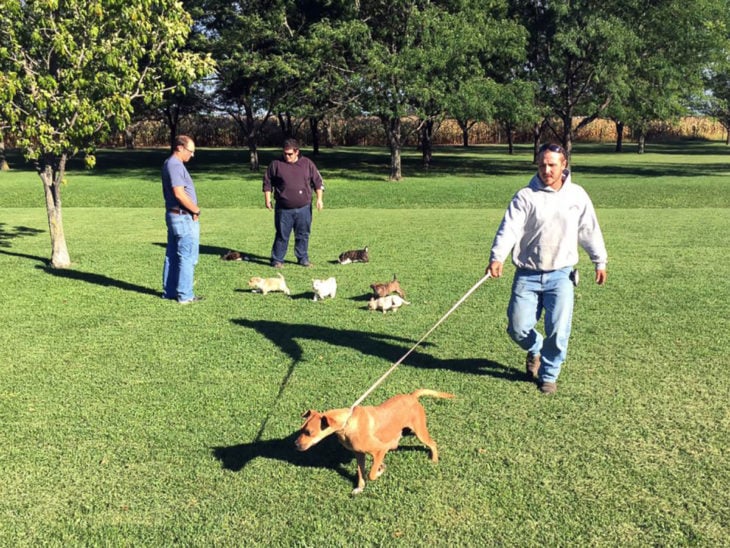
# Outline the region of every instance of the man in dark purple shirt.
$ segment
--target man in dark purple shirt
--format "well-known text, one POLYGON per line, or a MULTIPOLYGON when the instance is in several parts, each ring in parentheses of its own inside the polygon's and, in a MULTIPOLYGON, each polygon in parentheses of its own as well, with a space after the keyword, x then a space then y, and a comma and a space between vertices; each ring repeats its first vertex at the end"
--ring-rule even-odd
POLYGON ((323 183, 321 175, 313 162, 307 158, 300 155, 299 145, 296 139, 288 139, 284 142, 282 158, 274 160, 268 167, 263 179, 263 189, 266 209, 274 209, 276 234, 271 253, 271 265, 275 268, 282 268, 287 251, 290 236, 293 230, 295 237, 295 255, 299 265, 307 267, 313 266, 309 260, 308 246, 312 220, 312 191, 316 192, 316 206, 318 210, 323 210, 323 183), (272 192, 274 197, 274 204, 272 204, 272 192))

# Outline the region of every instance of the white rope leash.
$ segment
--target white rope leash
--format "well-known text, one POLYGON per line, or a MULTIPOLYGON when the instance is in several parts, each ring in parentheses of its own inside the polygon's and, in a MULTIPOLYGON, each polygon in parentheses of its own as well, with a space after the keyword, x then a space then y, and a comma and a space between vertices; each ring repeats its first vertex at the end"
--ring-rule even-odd
POLYGON ((455 310, 484 282, 491 277, 491 273, 487 273, 462 297, 438 320, 434 326, 430 328, 426 334, 418 341, 397 361, 350 407, 350 415, 353 409, 363 401, 398 367, 416 348, 420 344, 455 310))

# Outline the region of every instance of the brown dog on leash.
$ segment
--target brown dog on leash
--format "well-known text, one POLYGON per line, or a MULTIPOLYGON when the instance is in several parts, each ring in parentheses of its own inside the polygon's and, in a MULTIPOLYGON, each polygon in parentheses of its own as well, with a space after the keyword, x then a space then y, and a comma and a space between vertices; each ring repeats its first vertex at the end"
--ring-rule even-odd
POLYGON ((452 394, 426 389, 419 389, 410 394, 396 395, 378 406, 356 406, 351 412, 349 408, 335 409, 322 413, 312 410, 307 411, 303 416, 306 420, 295 443, 296 447, 299 451, 305 451, 331 434, 337 434, 339 440, 342 445, 356 454, 358 478, 357 485, 352 494, 360 494, 365 486, 365 466, 366 454, 373 456, 373 464, 368 475, 371 481, 377 479, 385 471, 384 458, 388 451, 397 448, 404 429, 409 429, 430 449, 432 462, 438 462, 438 450, 436 444, 427 431, 425 410, 418 400, 422 395, 439 398, 454 398, 452 394))

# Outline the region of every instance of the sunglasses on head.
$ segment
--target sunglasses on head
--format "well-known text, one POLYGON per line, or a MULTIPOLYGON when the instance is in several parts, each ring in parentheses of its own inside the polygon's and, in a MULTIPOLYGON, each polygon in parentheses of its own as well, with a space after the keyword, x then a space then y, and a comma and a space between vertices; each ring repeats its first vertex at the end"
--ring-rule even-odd
POLYGON ((566 154, 564 148, 559 145, 550 143, 546 143, 541 146, 538 151, 538 155, 546 151, 549 151, 562 154, 564 157, 566 154))

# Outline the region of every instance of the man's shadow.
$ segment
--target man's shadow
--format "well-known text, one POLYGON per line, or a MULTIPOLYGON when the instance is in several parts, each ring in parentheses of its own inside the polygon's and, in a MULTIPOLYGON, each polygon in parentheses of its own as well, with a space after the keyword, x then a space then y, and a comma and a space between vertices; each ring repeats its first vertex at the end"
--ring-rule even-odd
POLYGON ((323 468, 333 470, 354 484, 356 478, 355 474, 347 471, 345 465, 353 460, 354 454, 341 446, 337 439, 333 436, 326 438, 316 445, 303 452, 296 450, 294 442, 299 432, 295 432, 284 438, 269 440, 256 440, 250 443, 227 446, 212 447, 212 455, 220 461, 223 468, 235 472, 241 471, 254 459, 260 457, 282 461, 299 467, 312 468, 323 468))
MULTIPOLYGON (((270 265, 271 260, 269 256, 264 256, 228 247, 224 247, 200 244, 199 247, 199 254, 216 256, 220 258, 232 251, 236 251, 244 258, 242 262, 248 262, 258 264, 270 265)), ((168 246, 163 242, 156 242, 155 245, 164 249, 168 246)))

